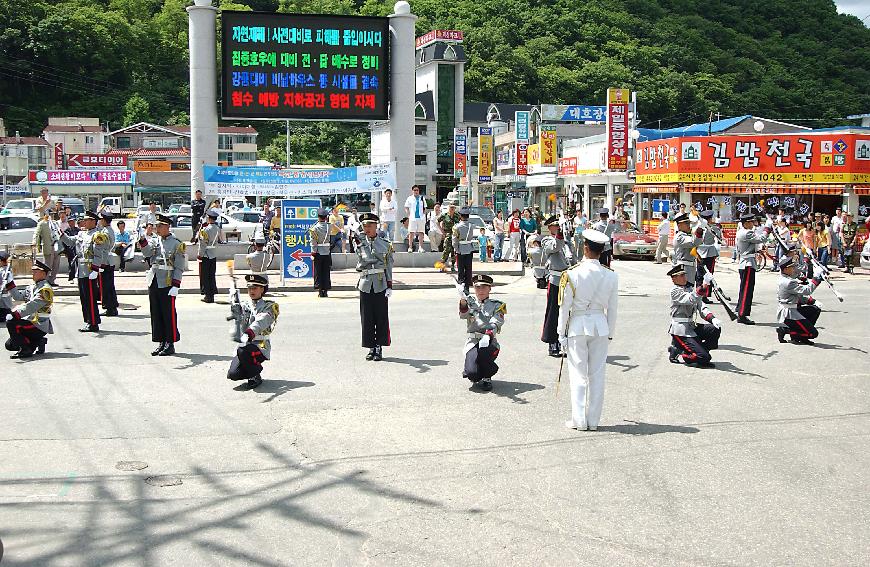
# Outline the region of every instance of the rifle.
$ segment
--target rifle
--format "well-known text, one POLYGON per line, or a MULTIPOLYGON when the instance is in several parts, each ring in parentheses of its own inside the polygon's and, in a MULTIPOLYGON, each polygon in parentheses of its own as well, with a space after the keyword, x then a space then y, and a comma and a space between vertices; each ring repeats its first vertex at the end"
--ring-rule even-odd
MULTIPOLYGON (((737 320, 738 316, 728 302, 730 299, 721 289, 715 279, 711 279, 710 285, 714 296, 725 309, 731 321, 737 320)), ((699 274, 703 277, 708 271, 702 262, 695 265, 699 274)))
POLYGON ((231 331, 231 337, 234 342, 241 343, 242 328, 244 324, 242 320, 244 312, 240 299, 240 295, 237 286, 237 282, 233 268, 234 260, 228 260, 227 265, 233 284, 229 291, 230 307, 231 315, 226 318, 227 321, 234 321, 231 331))

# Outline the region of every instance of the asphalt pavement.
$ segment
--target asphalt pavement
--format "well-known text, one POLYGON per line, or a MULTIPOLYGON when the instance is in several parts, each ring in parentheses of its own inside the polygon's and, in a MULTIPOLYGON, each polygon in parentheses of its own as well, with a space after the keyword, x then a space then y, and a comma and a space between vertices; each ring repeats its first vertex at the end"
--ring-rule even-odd
MULTIPOLYGON (((815 294, 825 305, 816 346, 779 344, 774 330, 776 274, 759 273, 752 328, 729 323, 721 307, 713 307, 725 324, 715 370, 693 369, 667 362, 669 266, 627 261, 613 264, 620 277, 619 322, 608 360, 604 415, 597 433, 564 429, 570 410, 566 384, 554 388, 560 361, 549 357, 539 338, 546 296, 530 276, 510 276, 493 293, 509 305, 493 393, 472 392, 461 374, 464 323, 458 319, 456 292, 450 289, 399 289, 391 300, 391 340, 383 362, 366 362, 360 343, 358 299, 353 291, 335 292, 326 300, 309 293, 277 293, 281 314, 260 389, 240 392, 224 377, 235 347, 230 340, 227 305, 203 305, 195 294, 178 298, 181 339, 176 357, 152 358, 146 297, 123 296, 120 318, 105 319, 101 335, 79 334, 80 312, 76 297, 58 297, 48 355, 26 361, 0 360, 0 537, 6 550, 1 566, 450 565, 862 566, 870 563, 870 452, 870 383, 866 315, 870 285, 867 276, 834 277, 846 300, 841 305, 824 287, 815 294)), ((737 275, 728 261, 719 270, 719 283, 736 298, 737 275)))

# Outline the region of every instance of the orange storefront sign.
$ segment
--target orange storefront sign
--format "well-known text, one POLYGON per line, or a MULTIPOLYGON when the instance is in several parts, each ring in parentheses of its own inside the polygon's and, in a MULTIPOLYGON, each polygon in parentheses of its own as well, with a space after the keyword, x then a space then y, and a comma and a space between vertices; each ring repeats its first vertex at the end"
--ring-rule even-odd
POLYGON ((870 183, 870 136, 847 134, 825 133, 824 135, 813 134, 690 137, 640 142, 637 149, 636 171, 638 183, 745 183, 749 184, 786 183, 870 183))
POLYGON ((190 162, 180 162, 160 160, 135 160, 133 163, 133 170, 139 172, 158 172, 181 171, 190 171, 190 162))

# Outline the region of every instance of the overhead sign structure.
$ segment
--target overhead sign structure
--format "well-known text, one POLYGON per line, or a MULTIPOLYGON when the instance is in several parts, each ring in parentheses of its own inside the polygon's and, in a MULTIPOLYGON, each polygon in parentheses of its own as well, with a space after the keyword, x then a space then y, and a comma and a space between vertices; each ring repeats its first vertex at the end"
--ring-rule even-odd
POLYGON ((545 104, 541 106, 541 114, 542 120, 547 121, 561 122, 582 121, 605 122, 607 115, 607 106, 575 105, 555 105, 545 104))
POLYGON ((779 183, 870 183, 870 139, 854 134, 839 134, 835 136, 823 136, 811 134, 773 134, 748 136, 740 135, 705 137, 685 137, 638 143, 636 169, 638 183, 694 182, 779 183))
POLYGON ((302 119, 358 121, 386 120, 389 97, 389 54, 390 36, 388 18, 374 17, 222 11, 222 114, 224 118, 243 119, 302 119))
POLYGON ((282 282, 288 279, 313 278, 313 271, 310 235, 309 230, 317 221, 317 211, 321 204, 320 200, 316 199, 293 200, 287 199, 281 201, 281 220, 282 282))
POLYGON ((388 189, 396 190, 396 163, 392 162, 388 164, 326 169, 275 169, 271 167, 224 167, 209 165, 203 166, 204 185, 207 193, 219 196, 270 196, 299 197, 379 192, 388 189))
POLYGON ((127 168, 127 155, 107 154, 69 154, 67 157, 67 168, 72 169, 109 168, 127 168))
POLYGON ((60 185, 132 185, 134 181, 134 172, 124 169, 118 170, 49 170, 29 171, 28 178, 31 184, 60 185))
POLYGON ((434 30, 416 38, 415 47, 419 49, 436 42, 441 42, 462 43, 464 33, 460 30, 434 30))
POLYGON ((454 177, 459 178, 465 177, 467 174, 467 155, 468 151, 467 144, 467 131, 463 128, 454 128, 454 177))
POLYGON ((481 183, 490 183, 492 179, 493 151, 493 129, 488 127, 479 127, 478 148, 478 181, 481 183))
POLYGON ((607 169, 611 171, 627 171, 629 148, 629 131, 628 118, 630 94, 629 89, 615 88, 609 88, 607 92, 607 169))

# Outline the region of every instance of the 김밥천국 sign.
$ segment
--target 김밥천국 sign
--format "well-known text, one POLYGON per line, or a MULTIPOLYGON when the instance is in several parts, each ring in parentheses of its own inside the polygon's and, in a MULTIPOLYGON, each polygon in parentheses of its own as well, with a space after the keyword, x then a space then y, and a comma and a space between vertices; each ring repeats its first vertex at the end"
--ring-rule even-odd
POLYGON ((222 11, 222 115, 226 118, 247 119, 300 119, 373 121, 386 119, 389 96, 389 26, 387 18, 351 16, 222 11))
POLYGON ((636 162, 637 183, 696 182, 797 183, 870 183, 870 136, 851 134, 824 133, 824 135, 802 134, 743 135, 675 138, 638 143, 636 162))

